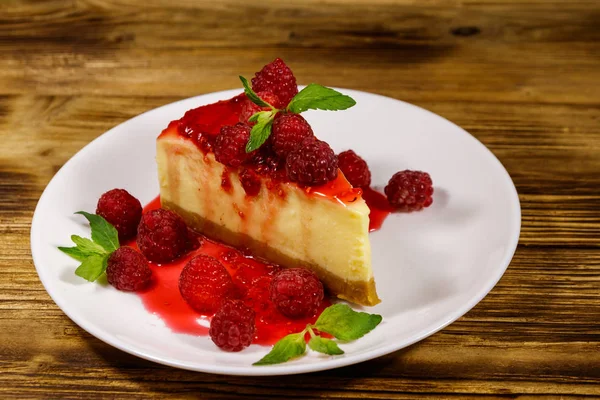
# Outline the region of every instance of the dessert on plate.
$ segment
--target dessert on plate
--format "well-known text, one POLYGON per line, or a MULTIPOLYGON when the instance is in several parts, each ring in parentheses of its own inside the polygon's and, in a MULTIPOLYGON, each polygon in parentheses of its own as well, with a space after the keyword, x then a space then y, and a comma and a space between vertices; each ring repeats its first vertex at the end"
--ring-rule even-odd
POLYGON ((275 344, 273 350, 254 365, 266 365, 284 362, 305 353, 307 342, 310 349, 331 355, 344 353, 327 335, 345 341, 356 340, 376 327, 382 320, 379 315, 356 312, 343 303, 332 304, 324 292, 360 305, 372 306, 379 302, 371 266, 370 230, 377 229, 392 209, 412 211, 431 206, 433 189, 428 173, 407 170, 396 173, 385 188, 385 196, 371 189, 371 176, 367 163, 351 149, 336 155, 326 142, 319 140, 301 113, 307 110, 344 110, 356 104, 353 99, 332 89, 312 83, 299 91, 292 73, 282 60, 277 59, 255 74, 251 84, 241 76, 244 92, 232 98, 190 110, 163 130, 156 141, 160 196, 142 208, 141 202, 123 189, 113 189, 100 196, 95 214, 79 211, 90 223, 92 240, 72 235, 75 246, 58 248, 81 263, 74 273, 92 283, 105 273, 107 281, 118 290, 138 292, 147 310, 159 316, 175 333, 209 335, 218 348, 228 351, 239 351, 251 344, 275 344), (198 317, 210 319, 210 329, 200 323, 198 317))

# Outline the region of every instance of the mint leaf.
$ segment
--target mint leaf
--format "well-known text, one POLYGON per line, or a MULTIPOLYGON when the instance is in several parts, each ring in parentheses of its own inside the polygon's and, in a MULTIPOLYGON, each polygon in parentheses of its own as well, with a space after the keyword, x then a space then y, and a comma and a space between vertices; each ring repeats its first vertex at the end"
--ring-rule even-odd
POLYGON ((85 238, 75 235, 71 235, 71 239, 83 253, 90 255, 95 254, 105 254, 106 250, 98 244, 87 238, 85 238))
POLYGON ((269 353, 253 365, 268 365, 282 363, 287 361, 293 358, 304 354, 306 350, 306 343, 304 337, 305 331, 302 332, 285 336, 285 337, 277 342, 269 353))
POLYGON ((74 214, 81 214, 89 221, 91 229, 91 237, 94 242, 103 248, 106 252, 111 253, 116 250, 119 246, 118 233, 116 229, 102 217, 97 215, 88 213, 84 211, 79 211, 74 214))
POLYGON ((287 108, 291 113, 300 113, 310 109, 331 110, 345 110, 355 105, 357 103, 350 96, 344 95, 332 89, 317 84, 311 83, 298 93, 290 102, 287 108))
POLYGON ((104 273, 107 267, 108 254, 100 255, 101 254, 96 254, 87 257, 76 270, 75 274, 91 282, 95 281, 99 277, 104 273))
POLYGON ((347 304, 339 303, 326 308, 319 317, 313 326, 320 331, 328 333, 341 340, 347 341, 358 339, 375 328, 382 320, 381 315, 353 311, 347 304))
POLYGON ((240 79, 243 85, 246 96, 253 102, 258 105, 262 107, 270 107, 274 110, 274 107, 260 98, 252 89, 247 79, 242 76, 239 76, 240 79))
POLYGON ((256 124, 252 128, 250 134, 250 138, 246 146, 246 152, 248 153, 253 151, 257 149, 267 140, 271 133, 271 130, 274 117, 276 113, 275 111, 262 111, 251 116, 259 115, 256 118, 256 124))
POLYGON ((58 247, 59 250, 75 259, 79 261, 82 261, 86 259, 89 255, 89 254, 83 251, 78 247, 58 247))
POLYGON ((336 342, 330 339, 325 338, 318 336, 313 336, 307 345, 313 350, 322 353, 330 355, 339 355, 344 354, 344 351, 339 348, 336 342))

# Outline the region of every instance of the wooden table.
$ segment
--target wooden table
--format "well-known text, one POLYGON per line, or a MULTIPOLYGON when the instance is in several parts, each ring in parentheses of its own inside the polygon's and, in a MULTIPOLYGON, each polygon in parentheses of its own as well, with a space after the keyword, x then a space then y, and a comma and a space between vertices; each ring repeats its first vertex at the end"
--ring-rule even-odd
POLYGON ((0 398, 164 398, 168 396, 219 398, 403 398, 528 397, 600 395, 600 3, 596 0, 453 0, 339 0, 249 1, 85 0, 57 1, 10 0, 0 3, 0 398), (313 82, 374 92, 408 101, 439 114, 464 127, 495 153, 511 174, 519 193, 523 213, 521 238, 514 259, 498 286, 466 316, 424 341, 384 357, 350 367, 308 375, 266 378, 227 377, 179 370, 144 361, 106 345, 72 323, 47 295, 34 270, 29 247, 30 222, 37 200, 54 173, 83 146, 113 126, 149 109, 193 95, 239 87, 238 74, 249 76, 259 67, 279 55, 292 66, 301 83, 313 82))

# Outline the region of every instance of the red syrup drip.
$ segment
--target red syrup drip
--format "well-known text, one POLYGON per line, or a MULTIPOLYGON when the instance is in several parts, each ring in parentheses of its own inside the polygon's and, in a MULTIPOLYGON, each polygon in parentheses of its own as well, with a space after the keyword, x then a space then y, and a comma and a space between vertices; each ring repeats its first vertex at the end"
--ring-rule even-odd
POLYGON ((362 190, 359 188, 354 188, 347 180, 340 171, 336 179, 319 186, 309 187, 305 189, 306 193, 313 196, 321 197, 325 197, 336 200, 342 203, 351 203, 355 201, 360 197, 362 190))
MULTIPOLYGON (((272 345, 287 334, 301 332, 308 323, 314 323, 322 310, 331 305, 331 301, 326 297, 322 302, 316 314, 312 317, 295 320, 289 319, 277 311, 268 299, 268 291, 272 277, 282 268, 244 254, 238 250, 207 238, 201 235, 196 235, 201 246, 175 261, 161 265, 149 262, 153 274, 151 287, 137 293, 141 298, 146 309, 160 317, 173 332, 196 335, 207 335, 209 322, 212 315, 204 315, 193 310, 181 297, 178 287, 179 276, 183 268, 192 257, 203 254, 215 257, 227 268, 239 290, 240 297, 247 305, 252 307, 256 314, 256 332, 253 344, 272 345), (205 326, 199 325, 198 320, 204 321, 205 326)), ((160 208, 160 198, 158 197, 144 207, 144 212, 160 208)), ((124 244, 137 249, 135 240, 124 244)))
POLYGON ((386 197, 382 194, 370 188, 363 189, 362 196, 370 210, 369 219, 369 231, 372 232, 378 230, 382 227, 384 221, 393 210, 389 204, 386 197))

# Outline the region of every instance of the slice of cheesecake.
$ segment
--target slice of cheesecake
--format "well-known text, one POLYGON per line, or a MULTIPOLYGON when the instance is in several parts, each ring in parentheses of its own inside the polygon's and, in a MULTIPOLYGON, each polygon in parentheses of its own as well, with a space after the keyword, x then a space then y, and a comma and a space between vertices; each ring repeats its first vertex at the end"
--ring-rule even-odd
POLYGON ((317 274, 331 294, 354 303, 371 306, 380 301, 377 295, 371 265, 371 254, 369 238, 369 209, 361 196, 361 190, 351 186, 340 171, 337 178, 321 186, 305 187, 286 179, 285 174, 267 167, 269 160, 260 160, 252 164, 234 168, 226 166, 217 161, 210 145, 222 126, 238 122, 245 96, 241 95, 229 100, 191 110, 181 119, 171 123, 157 139, 157 158, 162 207, 175 211, 194 229, 208 236, 239 248, 247 248, 254 255, 286 267, 307 267, 317 274))

